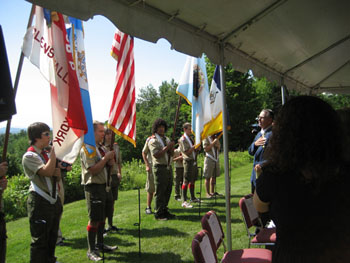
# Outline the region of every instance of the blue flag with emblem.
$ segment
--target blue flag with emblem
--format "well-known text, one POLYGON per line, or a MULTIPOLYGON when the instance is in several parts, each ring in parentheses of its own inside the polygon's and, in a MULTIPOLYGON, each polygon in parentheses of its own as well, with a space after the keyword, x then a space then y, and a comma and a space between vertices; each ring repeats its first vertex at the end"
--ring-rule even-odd
POLYGON ((83 25, 81 20, 75 18, 69 17, 69 21, 70 23, 67 28, 67 33, 73 52, 73 59, 75 63, 77 71, 77 77, 78 77, 81 94, 84 111, 88 128, 88 132, 84 136, 84 141, 83 148, 87 155, 91 157, 96 154, 96 147, 94 134, 92 113, 88 85, 88 84, 85 55, 84 38, 83 25))
POLYGON ((205 60, 204 55, 200 58, 188 57, 183 71, 180 80, 176 93, 183 97, 192 107, 192 118, 191 123, 192 127, 192 131, 195 135, 195 145, 198 146, 200 145, 202 140, 208 136, 205 131, 205 126, 210 122, 211 118, 211 111, 209 97, 209 92, 205 60))

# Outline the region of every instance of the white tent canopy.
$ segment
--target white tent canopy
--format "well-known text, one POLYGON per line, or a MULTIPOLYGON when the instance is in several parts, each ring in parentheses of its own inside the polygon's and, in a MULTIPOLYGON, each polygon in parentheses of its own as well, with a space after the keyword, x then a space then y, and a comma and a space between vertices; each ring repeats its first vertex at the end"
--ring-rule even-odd
POLYGON ((204 0, 198 1, 178 0, 174 1, 158 0, 28 0, 34 3, 50 9, 59 11, 65 14, 87 20, 95 15, 103 15, 109 19, 121 30, 136 37, 153 42, 161 38, 167 39, 175 50, 197 57, 205 53, 213 63, 220 64, 220 46, 224 47, 224 64, 231 62, 234 68, 243 72, 252 69, 255 76, 264 76, 278 84, 285 84, 288 89, 294 89, 307 93, 315 93, 326 92, 350 94, 350 17, 349 13, 350 2, 346 0, 333 1, 329 0, 247 0, 243 1, 223 0, 204 0))

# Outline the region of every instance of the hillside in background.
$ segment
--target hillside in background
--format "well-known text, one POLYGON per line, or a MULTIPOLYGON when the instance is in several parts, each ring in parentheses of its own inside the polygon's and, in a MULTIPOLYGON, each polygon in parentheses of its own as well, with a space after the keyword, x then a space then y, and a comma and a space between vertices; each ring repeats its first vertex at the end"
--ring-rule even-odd
MULTIPOLYGON (((22 130, 26 130, 26 128, 10 128, 10 133, 11 133, 15 134, 20 132, 22 130)), ((4 128, 0 128, 0 134, 4 134, 6 130, 6 127, 2 127, 4 128)))

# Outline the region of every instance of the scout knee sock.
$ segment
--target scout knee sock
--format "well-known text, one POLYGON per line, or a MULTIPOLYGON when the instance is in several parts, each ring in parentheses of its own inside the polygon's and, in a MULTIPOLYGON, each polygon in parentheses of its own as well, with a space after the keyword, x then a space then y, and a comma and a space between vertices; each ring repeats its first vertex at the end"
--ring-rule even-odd
POLYGON ((188 188, 189 186, 190 191, 191 199, 195 199, 195 195, 194 191, 195 187, 194 183, 189 183, 188 188))
POLYGON ((113 226, 113 214, 114 210, 111 215, 108 215, 108 226, 111 227, 113 226))
POLYGON ((105 222, 99 222, 99 224, 97 234, 97 244, 103 244, 103 235, 105 224, 105 222))
POLYGON ((183 201, 184 203, 187 199, 187 186, 188 185, 184 184, 182 186, 182 195, 183 201))
POLYGON ((95 251, 95 242, 96 238, 97 228, 90 225, 88 225, 87 228, 88 236, 87 234, 88 248, 89 252, 93 251, 94 249, 95 251))

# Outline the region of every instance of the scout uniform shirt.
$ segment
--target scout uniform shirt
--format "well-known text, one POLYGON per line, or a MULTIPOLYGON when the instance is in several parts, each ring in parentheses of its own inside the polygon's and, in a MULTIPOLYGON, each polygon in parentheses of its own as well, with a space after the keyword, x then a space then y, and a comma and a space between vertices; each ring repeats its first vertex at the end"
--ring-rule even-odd
POLYGON ((57 189, 57 182, 56 185, 56 193, 55 197, 52 197, 52 193, 53 177, 41 176, 37 174, 38 170, 44 167, 49 157, 47 153, 32 145, 23 156, 22 163, 25 175, 29 177, 30 181, 30 186, 29 190, 30 192, 34 191, 52 204, 56 203, 58 190, 57 189))
POLYGON ((111 179, 110 186, 113 187, 117 187, 119 184, 120 183, 119 180, 118 175, 117 177, 119 171, 118 168, 119 165, 121 165, 122 161, 121 157, 120 148, 118 144, 116 143, 114 143, 113 147, 115 154, 115 163, 111 168, 110 175, 111 173, 111 179))
MULTIPOLYGON (((205 163, 207 159, 209 159, 215 162, 216 162, 220 159, 218 159, 219 155, 220 143, 218 140, 217 143, 213 146, 209 152, 205 152, 205 163)), ((203 149, 204 149, 212 143, 214 141, 209 137, 205 138, 202 143, 203 145, 203 149)))
POLYGON ((152 166, 152 158, 148 144, 150 140, 153 137, 151 136, 149 137, 148 137, 142 150, 142 151, 146 156, 147 159, 150 166, 152 166))
POLYGON ((148 146, 151 154, 153 167, 154 166, 159 165, 164 165, 168 166, 171 161, 171 160, 168 159, 171 158, 167 152, 161 156, 157 158, 154 157, 154 153, 155 154, 160 151, 170 142, 169 138, 165 136, 163 137, 162 137, 157 134, 154 135, 153 134, 151 138, 149 141, 148 146))
POLYGON ((113 146, 113 147, 115 154, 115 164, 112 166, 111 170, 111 174, 118 174, 118 165, 122 163, 121 155, 120 152, 120 148, 118 144, 116 142, 113 146))
POLYGON ((87 170, 90 168, 100 161, 103 157, 100 152, 98 148, 99 147, 102 151, 107 152, 107 149, 103 146, 100 146, 96 147, 96 155, 92 157, 93 156, 88 156, 83 148, 80 151, 81 166, 82 178, 82 185, 95 184, 106 184, 107 180, 107 172, 106 167, 101 170, 98 174, 93 175, 87 170))
POLYGON ((195 151, 194 150, 191 154, 187 155, 184 153, 188 150, 193 146, 193 142, 192 139, 185 134, 180 138, 179 143, 180 149, 183 156, 183 160, 187 161, 191 161, 191 160, 195 161, 196 157, 195 151))
MULTIPOLYGON (((183 168, 183 160, 179 160, 175 161, 175 165, 174 163, 175 168, 183 168)), ((174 150, 174 154, 173 158, 175 159, 177 157, 181 156, 181 152, 180 148, 178 148, 174 150)))

